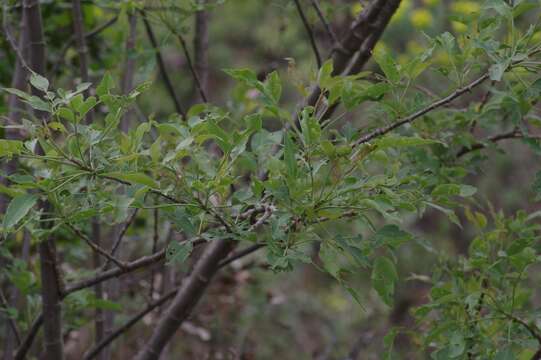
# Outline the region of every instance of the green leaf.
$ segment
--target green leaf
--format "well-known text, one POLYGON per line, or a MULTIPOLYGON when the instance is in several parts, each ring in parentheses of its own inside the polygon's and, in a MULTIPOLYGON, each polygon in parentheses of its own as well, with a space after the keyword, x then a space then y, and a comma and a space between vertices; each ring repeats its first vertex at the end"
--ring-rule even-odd
POLYGON ((319 251, 319 256, 323 263, 325 270, 336 279, 340 279, 340 274, 341 270, 340 261, 341 254, 337 249, 328 242, 324 241, 321 245, 319 251))
POLYGON ((331 141, 327 140, 323 140, 321 143, 321 148, 323 152, 327 157, 331 158, 335 156, 336 152, 336 150, 334 146, 331 141))
POLYGON ((372 240, 376 246, 387 246, 392 249, 396 249, 404 243, 413 239, 412 235, 402 230, 396 225, 391 224, 384 226, 380 229, 373 235, 372 240))
POLYGON ((31 96, 31 97, 24 101, 28 104, 34 109, 39 111, 50 112, 50 108, 49 104, 38 97, 36 96, 31 96))
POLYGON ((180 264, 184 263, 191 253, 193 249, 193 243, 190 241, 186 242, 181 243, 177 242, 172 242, 167 248, 166 254, 167 264, 171 264, 175 263, 180 264))
POLYGON ((143 173, 129 173, 112 172, 108 173, 103 173, 102 176, 110 177, 134 184, 138 184, 150 187, 151 188, 159 188, 158 182, 157 184, 154 179, 151 178, 147 175, 143 173))
POLYGON ((3 88, 3 90, 20 98, 25 100, 29 100, 31 96, 31 95, 24 92, 18 89, 14 88, 3 88))
POLYGON ((389 53, 382 48, 378 48, 378 50, 374 52, 374 58, 377 63, 380 67, 389 81, 396 83, 400 81, 400 74, 398 70, 397 66, 392 57, 389 53))
POLYGON ((30 80, 31 85, 37 89, 43 92, 47 92, 49 85, 49 81, 44 77, 36 73, 32 73, 30 80))
POLYGON ((490 66, 489 71, 489 75, 491 80, 496 81, 501 81, 503 75, 507 69, 509 64, 505 63, 498 63, 490 66))
POLYGON ((75 122, 75 116, 74 112, 70 109, 66 107, 62 107, 57 110, 56 114, 61 117, 70 122, 73 123, 75 122))
POLYGON ((251 70, 249 69, 228 69, 224 70, 224 72, 236 80, 246 84, 250 86, 255 86, 258 82, 256 74, 251 70))
POLYGON ((115 84, 113 79, 109 72, 107 72, 102 79, 102 80, 96 89, 96 94, 100 97, 110 93, 111 91, 115 86, 115 84))
POLYGON ((280 79, 277 71, 274 71, 268 75, 265 82, 265 93, 274 103, 278 103, 280 99, 282 91, 282 87, 280 79))
POLYGON ((3 221, 3 227, 4 231, 8 230, 14 227, 29 211, 33 207, 37 201, 39 197, 33 195, 27 194, 23 194, 25 195, 20 195, 12 199, 6 211, 3 221))
POLYGON ((97 103, 97 101, 95 97, 94 96, 90 96, 81 104, 77 110, 82 118, 83 117, 88 113, 86 112, 90 111, 97 103))
POLYGON ((333 63, 332 59, 330 59, 326 61, 325 62, 320 69, 318 75, 318 83, 320 88, 324 89, 328 89, 329 85, 330 87, 330 82, 332 78, 333 67, 333 63))
POLYGON ((432 196, 454 196, 469 197, 475 194, 478 190, 474 187, 469 185, 451 184, 439 184, 432 192, 432 196))
POLYGON ((374 263, 372 275, 372 285, 387 306, 392 306, 394 294, 395 284, 398 280, 398 275, 394 263, 389 258, 381 256, 376 259, 374 263))
POLYGON ((384 356, 384 360, 391 360, 392 358, 393 350, 395 339, 399 332, 396 328, 392 328, 384 337, 383 339, 385 350, 384 356))
POLYGON ((448 350, 449 348, 449 353, 448 353, 451 358, 456 358, 463 354, 465 350, 466 345, 465 342, 463 335, 458 332, 454 332, 451 336, 449 341, 448 350))
POLYGON ((11 156, 20 154, 24 147, 23 141, 13 140, 0 139, 0 158, 6 156, 11 157, 11 156))
POLYGON ((405 147, 418 146, 428 145, 442 143, 436 140, 427 139, 416 137, 407 137, 397 136, 391 135, 393 136, 386 136, 375 141, 375 145, 380 149, 393 148, 405 147))

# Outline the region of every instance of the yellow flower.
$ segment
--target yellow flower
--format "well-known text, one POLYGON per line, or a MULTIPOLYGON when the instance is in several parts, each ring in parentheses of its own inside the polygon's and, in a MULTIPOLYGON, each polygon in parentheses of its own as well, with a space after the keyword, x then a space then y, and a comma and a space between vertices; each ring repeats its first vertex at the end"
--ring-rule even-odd
POLYGON ((357 2, 352 6, 350 10, 353 17, 356 17, 360 14, 363 9, 363 5, 361 3, 357 2))
POLYGON ((453 2, 451 6, 451 10, 456 13, 463 15, 468 15, 472 13, 478 13, 481 9, 481 7, 479 3, 474 1, 455 1, 457 2, 453 2))
POLYGON ((416 9, 418 10, 414 10, 411 14, 411 21, 415 28, 426 28, 431 26, 433 22, 433 17, 431 13, 427 10, 425 9, 416 9))
POLYGON ((468 29, 467 25, 466 25, 463 23, 456 21, 452 21, 451 25, 452 25, 453 30, 457 33, 463 33, 467 31, 468 29))

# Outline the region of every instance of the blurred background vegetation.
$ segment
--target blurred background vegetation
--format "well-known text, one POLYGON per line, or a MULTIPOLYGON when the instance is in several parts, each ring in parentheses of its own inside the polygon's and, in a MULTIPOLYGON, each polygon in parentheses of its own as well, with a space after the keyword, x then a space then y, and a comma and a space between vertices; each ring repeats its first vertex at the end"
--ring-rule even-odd
MULTIPOLYGON (((401 335, 396 345, 403 359, 423 359, 426 355, 419 351, 411 310, 425 301, 428 287, 423 280, 433 272, 434 264, 465 253, 476 229, 463 212, 457 212, 464 228, 453 225, 443 214, 428 210, 421 220, 412 219, 403 225, 418 238, 404 245, 399 252, 400 283, 394 308, 384 306, 370 286, 370 273, 357 273, 357 287, 363 295, 361 307, 328 275, 309 265, 296 267, 293 272, 274 274, 266 268, 263 253, 234 264, 235 271, 220 275, 195 313, 166 351, 164 359, 331 359, 382 359, 384 335, 395 325, 414 330, 411 336, 401 335)), ((213 0, 209 11, 209 79, 208 92, 211 102, 227 108, 234 114, 248 113, 255 105, 249 89, 235 84, 222 69, 246 67, 255 70, 261 78, 274 69, 289 80, 284 91, 283 101, 292 108, 307 93, 307 87, 317 76, 315 61, 306 33, 293 1, 287 0, 213 0)), ((153 85, 146 95, 139 98, 137 115, 142 118, 152 117, 159 119, 173 113, 175 109, 159 76, 153 49, 149 43, 142 22, 138 19, 136 48, 128 53, 124 52, 131 2, 95 0, 83 2, 85 28, 89 31, 118 16, 117 21, 88 40, 90 55, 90 78, 97 82, 107 70, 120 79, 126 57, 136 59, 135 84, 152 79, 153 85)), ((392 53, 398 64, 427 48, 428 38, 449 30, 459 40, 470 33, 463 20, 477 14, 481 1, 421 0, 404 0, 379 45, 392 53)), ((480 165, 467 182, 478 186, 482 201, 477 206, 485 211, 492 208, 510 215, 523 208, 529 212, 537 210, 531 202, 530 180, 541 167, 534 156, 540 151, 516 142, 501 145, 510 152, 490 148, 483 156, 493 156, 490 165, 480 165)), ((197 102, 191 75, 178 42, 167 28, 172 27, 188 40, 193 37, 194 17, 189 11, 189 1, 150 1, 145 4, 176 91, 185 105, 197 102), (179 7, 161 11, 173 3, 179 7)), ((71 2, 57 0, 42 1, 49 70, 55 87, 72 88, 79 77, 78 58, 73 42, 71 2)), ((93 307, 91 290, 75 294, 68 299, 74 315, 67 315, 74 329, 84 324, 89 325, 66 335, 66 347, 73 359, 79 358, 78 345, 89 341, 92 311, 81 319, 80 308, 93 307)), ((335 33, 339 36, 363 8, 363 0, 320 0, 323 13, 335 33)), ((114 359, 129 359, 150 333, 154 316, 150 315, 114 345, 114 359)), ((122 284, 122 299, 130 299, 128 308, 109 306, 117 311, 116 321, 120 323, 145 303, 140 294, 143 277, 131 274, 128 281, 122 284)), ((302 1, 322 54, 329 53, 331 41, 308 0, 302 1)), ((6 41, 2 37, 0 45, 0 83, 10 84, 15 61, 6 41)), ((447 84, 435 70, 423 73, 421 82, 434 91, 446 91, 447 84)), ((528 10, 517 18, 519 27, 525 28, 539 21, 539 12, 528 10)), ((351 122, 356 129, 363 126, 357 118, 365 110, 361 108, 348 114, 337 127, 351 122)), ((126 235, 134 240, 144 237, 136 223, 126 235)), ((19 12, 16 7, 9 15, 10 25, 17 26, 19 12)), ((449 58, 443 53, 436 53, 431 61, 445 63, 449 58)), ((151 219, 151 214, 140 211, 137 220, 142 224, 151 219)), ((61 256, 85 261, 75 249, 61 256)), ((125 241, 125 251, 138 252, 135 242, 125 241)), ((16 279, 21 284, 32 284, 32 274, 27 272, 28 278, 16 279)), ((541 30, 534 34, 537 42, 541 41, 541 30)), ((7 103, 1 102, 0 112, 4 112, 7 103)), ((459 101, 452 106, 468 106, 459 101)))

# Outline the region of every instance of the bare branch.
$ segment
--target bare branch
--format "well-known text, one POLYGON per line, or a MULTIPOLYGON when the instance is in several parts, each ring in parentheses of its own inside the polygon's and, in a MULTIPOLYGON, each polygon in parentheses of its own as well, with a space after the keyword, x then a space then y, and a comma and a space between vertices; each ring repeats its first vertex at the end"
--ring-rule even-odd
POLYGON ((480 142, 473 144, 469 147, 464 147, 457 153, 456 157, 459 158, 471 152, 485 148, 486 148, 488 143, 495 143, 503 140, 510 139, 518 139, 535 138, 539 137, 531 137, 527 135, 523 134, 517 129, 510 130, 512 131, 491 136, 480 142))
MULTIPOLYGON (((89 82, 88 67, 88 60, 87 55, 88 51, 85 38, 84 31, 84 24, 83 17, 80 0, 73 0, 72 5, 73 21, 74 31, 79 59, 79 65, 80 75, 83 82, 89 82)), ((92 123, 93 119, 93 113, 92 108, 86 115, 86 123, 88 124, 92 123)), ((88 97, 89 93, 88 88, 85 92, 85 96, 88 97)))
POLYGON ((144 348, 140 351, 136 357, 137 360, 150 360, 157 359, 164 347, 175 333, 178 328, 181 324, 190 314, 193 308, 202 296, 213 276, 219 268, 218 265, 236 245, 236 241, 229 239, 220 239, 212 242, 208 245, 202 255, 197 262, 191 274, 184 281, 168 309, 160 319, 151 337, 144 348))
POLYGON ((221 261, 217 267, 222 268, 237 260, 250 254, 266 246, 266 244, 255 244, 232 254, 232 255, 221 261))
POLYGON ((310 41, 311 46, 316 60, 317 67, 320 68, 322 64, 321 56, 317 47, 317 44, 311 27, 306 17, 299 1, 300 0, 294 0, 297 10, 304 26, 310 41))
POLYGON ((150 23, 147 17, 145 12, 141 10, 140 13, 142 17, 146 32, 150 42, 154 50, 156 59, 160 73, 164 81, 167 90, 174 104, 176 111, 184 117, 187 116, 179 101, 176 94, 170 78, 165 66, 165 62, 164 61, 157 41, 150 23))
POLYGON ((83 360, 88 360, 93 359, 97 355, 107 346, 117 338, 127 332, 130 328, 155 309, 161 306, 174 297, 177 292, 178 292, 179 288, 175 288, 157 300, 149 304, 142 310, 133 316, 124 324, 111 333, 110 335, 97 344, 87 352, 84 356, 83 360))
MULTIPOLYGON (((58 59, 54 65, 51 72, 53 77, 57 73, 62 65, 64 65, 64 61, 66 53, 73 44, 75 42, 76 38, 75 34, 68 39, 59 52, 59 56, 58 59)), ((97 35, 111 26, 118 20, 118 15, 116 15, 109 20, 84 34, 86 40, 90 39, 97 35)))
POLYGON ((89 238, 83 232, 76 228, 72 225, 66 222, 66 226, 79 237, 85 241, 91 248, 95 252, 99 254, 107 259, 112 262, 120 268, 125 270, 128 265, 123 262, 110 255, 110 254, 89 238))
POLYGON ((328 35, 333 44, 336 45, 340 42, 339 41, 336 35, 332 29, 330 25, 326 20, 324 15, 319 4, 318 0, 311 0, 312 5, 314 8, 328 35))
POLYGON ((34 320, 27 334, 18 348, 14 356, 14 360, 21 360, 25 359, 28 352, 31 348, 31 346, 40 328, 43 323, 43 313, 40 313, 34 320))
MULTIPOLYGON (((27 63, 22 51, 24 51, 18 45, 11 32, 11 29, 8 22, 8 16, 9 12, 7 8, 8 2, 9 1, 5 0, 3 10, 3 26, 4 34, 10 46, 16 55, 17 60, 23 68, 30 73, 34 72, 31 68, 30 64, 27 63)), ((23 24, 24 27, 21 29, 22 31, 26 28, 26 24, 23 24)), ((23 11, 23 20, 26 13, 27 13, 23 11)), ((20 36, 25 36, 23 31, 20 36)))
MULTIPOLYGON (((195 68, 200 80, 200 85, 204 93, 207 94, 208 90, 209 64, 208 54, 209 38, 209 32, 208 28, 209 24, 209 13, 205 10, 200 10, 195 13, 195 33, 193 41, 194 49, 194 56, 195 68)), ((206 0, 199 0, 200 4, 204 4, 206 0)), ((202 96, 200 100, 204 100, 202 96)))
MULTIPOLYGON (((21 338, 19 330, 16 323, 11 316, 7 315, 6 316, 8 319, 8 323, 11 330, 15 336, 16 342, 17 340, 17 345, 21 345, 21 338)), ((7 301, 1 288, 0 289, 0 305, 7 310, 9 307, 9 305, 7 301)))
POLYGON ((185 41, 182 35, 175 33, 175 35, 180 43, 187 62, 187 64, 191 73, 202 100, 206 103, 208 99, 201 82, 198 74, 195 68, 185 41))
MULTIPOLYGON (((137 17, 133 12, 128 15, 129 29, 128 35, 125 46, 125 59, 124 70, 121 81, 121 88, 122 94, 128 94, 132 90, 136 64, 134 54, 136 44, 137 28, 137 17)), ((130 111, 128 111, 121 119, 120 129, 124 132, 128 132, 131 125, 130 122, 130 111)))
MULTIPOLYGON (((141 257, 131 262, 124 263, 124 268, 116 268, 98 273, 96 276, 76 282, 72 284, 68 284, 62 294, 64 297, 72 293, 80 290, 108 280, 114 278, 118 277, 152 265, 158 264, 165 259, 166 249, 162 249, 156 253, 151 255, 141 257)), ((199 238, 192 241, 195 247, 207 242, 207 241, 199 238)))
MULTIPOLYGON (((119 246, 124 236, 128 229, 135 219, 139 209, 135 209, 132 213, 128 219, 123 225, 118 234, 117 238, 115 242, 112 246, 111 250, 109 254, 113 258, 119 246)), ((109 266, 111 261, 107 260, 105 264, 103 266, 101 270, 103 271, 107 269, 109 266)))

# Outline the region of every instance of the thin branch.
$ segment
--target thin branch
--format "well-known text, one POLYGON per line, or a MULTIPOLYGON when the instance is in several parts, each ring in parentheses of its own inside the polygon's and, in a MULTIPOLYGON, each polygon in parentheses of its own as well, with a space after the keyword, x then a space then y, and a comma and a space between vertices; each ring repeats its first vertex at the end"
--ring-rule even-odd
POLYGON ((164 61, 157 41, 153 31, 150 23, 147 17, 145 12, 141 9, 140 13, 142 17, 146 32, 150 42, 153 48, 160 73, 164 81, 167 90, 174 104, 176 111, 184 117, 187 116, 179 101, 176 94, 170 78, 165 66, 165 62, 164 61))
MULTIPOLYGON (((29 36, 26 23, 25 14, 23 11, 20 27, 17 51, 21 52, 17 57, 17 59, 13 73, 11 87, 24 91, 27 90, 27 83, 28 71, 20 59, 27 59, 29 47, 29 36)), ((15 94, 10 94, 8 98, 8 113, 9 121, 16 125, 20 123, 24 110, 24 103, 15 94)), ((6 134, 6 138, 18 138, 23 137, 22 130, 18 129, 5 129, 6 134)), ((4 34, 9 38, 9 32, 7 20, 4 18, 4 34)), ((7 16, 7 12, 4 11, 4 17, 7 16)))
MULTIPOLYGON (((60 54, 57 61, 55 63, 51 72, 53 75, 57 73, 62 65, 64 65, 65 54, 68 50, 73 44, 76 39, 75 33, 67 40, 59 52, 60 54)), ((114 24, 118 19, 118 15, 116 15, 104 23, 84 34, 85 39, 88 40, 92 38, 108 28, 114 24)))
MULTIPOLYGON (((131 262, 127 263, 125 268, 117 268, 102 272, 93 277, 76 282, 65 287, 61 294, 61 299, 63 299, 72 293, 79 291, 86 288, 94 286, 110 279, 119 277, 121 276, 158 263, 165 259, 166 248, 154 254, 149 256, 144 256, 131 262)), ((35 320, 29 332, 26 336, 21 345, 17 350, 15 360, 24 359, 39 329, 43 323, 43 313, 41 313, 35 320)), ((206 242, 206 240, 201 239, 197 239, 193 241, 194 246, 198 246, 206 242)))
MULTIPOLYGON (((157 246, 159 239, 159 231, 158 227, 159 223, 159 210, 157 207, 153 212, 153 234, 152 249, 152 253, 156 253, 157 251, 157 246)), ((149 299, 153 299, 154 291, 154 283, 155 273, 153 268, 151 271, 149 284, 149 299)))
MULTIPOLYGON (((8 22, 8 13, 9 15, 8 6, 8 1, 4 0, 3 15, 3 19, 2 23, 4 32, 4 35, 15 54, 16 54, 17 60, 21 65, 25 69, 30 73, 34 72, 33 71, 30 66, 26 61, 23 55, 22 50, 17 44, 11 32, 11 29, 8 22)), ((24 18, 24 11, 23 16, 24 18)))
MULTIPOLYGON (((485 93, 482 98, 478 108, 478 112, 481 113, 488 102, 491 96, 492 92, 490 88, 485 92, 485 93)), ((477 123, 477 118, 475 118, 472 123, 470 127, 470 132, 473 134, 475 130, 477 123)), ((494 81, 491 81, 491 87, 495 86, 496 81, 492 80, 494 81)))
POLYGON ((204 293, 212 278, 217 271, 219 262, 226 257, 235 246, 237 242, 231 239, 221 239, 210 242, 195 265, 193 270, 189 276, 184 281, 168 309, 160 318, 151 337, 144 348, 138 353, 135 359, 140 360, 153 360, 158 358, 164 347, 175 333, 182 323, 190 314, 192 310, 204 293))
POLYGON ((317 67, 320 68, 322 64, 322 61, 321 56, 317 47, 317 44, 311 27, 306 17, 299 1, 300 0, 294 0, 296 7, 307 34, 308 35, 313 52, 316 59, 317 67))
MULTIPOLYGON (((127 274, 148 266, 157 264, 165 259, 166 249, 163 249, 154 254, 141 257, 131 262, 124 263, 124 268, 117 268, 101 272, 93 277, 81 280, 72 284, 68 284, 62 294, 64 297, 72 293, 80 290, 108 280, 114 278, 127 274)), ((207 241, 200 238, 192 241, 195 246, 201 245, 207 241)))
POLYGON ((384 127, 375 130, 361 137, 355 141, 354 146, 356 146, 370 141, 375 138, 382 136, 399 127, 408 123, 410 123, 431 111, 447 104, 465 93, 470 91, 481 84, 487 79, 488 79, 490 74, 486 73, 476 79, 467 85, 454 91, 454 92, 447 96, 404 118, 384 127))
MULTIPOLYGON (((80 75, 83 82, 89 82, 88 67, 88 56, 87 58, 88 51, 85 38, 84 31, 84 23, 81 5, 81 0, 73 0, 72 5, 73 20, 74 32, 75 40, 76 38, 77 51, 79 58, 79 65, 80 75)), ((92 108, 85 116, 87 125, 93 123, 93 113, 92 108)), ((85 92, 85 96, 88 97, 89 93, 88 88, 85 92)))
POLYGON ((507 139, 525 138, 528 136, 525 136, 518 131, 518 129, 514 129, 510 131, 505 133, 495 135, 488 138, 481 142, 476 143, 468 147, 464 147, 457 153, 456 157, 459 158, 471 152, 485 148, 489 142, 495 143, 499 141, 507 139))
POLYGON ((222 268, 239 259, 253 253, 262 248, 266 246, 266 244, 255 244, 239 251, 234 253, 227 258, 223 260, 219 263, 218 268, 222 268))
MULTIPOLYGON (((485 81, 491 77, 488 71, 478 78, 474 80, 467 85, 457 89, 449 95, 408 116, 382 128, 379 128, 363 136, 354 142, 354 147, 370 141, 375 138, 383 135, 401 126, 412 122, 418 118, 433 110, 446 105, 457 98, 468 92, 470 92, 485 81)), ((507 71, 520 64, 522 60, 513 62, 508 68, 507 71)), ((541 48, 534 51, 528 54, 529 57, 541 52, 541 48)))
MULTIPOLYGON (((10 328, 15 336, 16 342, 17 340, 17 345, 21 345, 21 338, 19 330, 16 323, 12 317, 8 315, 6 315, 8 322, 10 328)), ((0 287, 0 305, 6 309, 6 312, 9 307, 9 305, 6 298, 5 297, 3 292, 0 287)))
POLYGON ((34 320, 28 332, 20 345, 15 353, 14 360, 21 360, 25 359, 28 352, 31 348, 31 346, 40 328, 43 323, 43 313, 40 313, 34 320))
POLYGON ((102 248, 89 238, 83 232, 76 228, 72 225, 66 222, 66 226, 79 237, 85 241, 92 249, 95 252, 106 258, 107 260, 111 261, 121 269, 126 269, 127 264, 110 255, 107 251, 102 248))
MULTIPOLYGON (((128 219, 123 225, 123 226, 120 231, 115 242, 112 246, 111 250, 109 254, 112 257, 114 257, 118 248, 128 229, 135 219, 139 209, 135 209, 132 213, 128 219)), ((101 270, 103 271, 107 269, 112 261, 108 260, 107 260, 105 264, 103 266, 101 270)))
POLYGON ((330 25, 326 20, 324 15, 319 4, 318 0, 311 0, 312 5, 314 8, 327 33, 329 37, 333 44, 338 45, 339 41, 336 35, 332 29, 330 25))
MULTIPOLYGON (((208 28, 209 24, 209 13, 204 9, 202 10, 198 10, 195 14, 195 32, 193 40, 195 69, 199 77, 201 87, 204 93, 208 93, 209 62, 208 56, 209 40, 209 32, 208 28)), ((200 4, 204 5, 206 0, 199 0, 200 4)))
POLYGON ((115 330, 107 337, 102 340, 102 341, 86 352, 83 359, 88 360, 93 359, 97 355, 106 347, 117 338, 127 332, 130 328, 155 309, 161 306, 174 297, 177 292, 178 292, 179 288, 175 288, 157 300, 149 304, 142 310, 138 313, 133 316, 124 324, 115 330))
MULTIPOLYGON (((134 55, 136 45, 137 29, 137 17, 132 11, 128 16, 129 30, 125 45, 125 62, 121 82, 121 90, 123 95, 127 94, 132 90, 136 63, 134 55)), ((120 129, 127 134, 131 125, 130 120, 132 112, 128 111, 122 117, 120 125, 120 129)))
POLYGON ((205 103, 209 101, 203 88, 198 74, 195 68, 188 50, 186 42, 181 34, 175 33, 175 35, 180 43, 188 65, 190 71, 193 77, 197 88, 201 97, 205 103))

